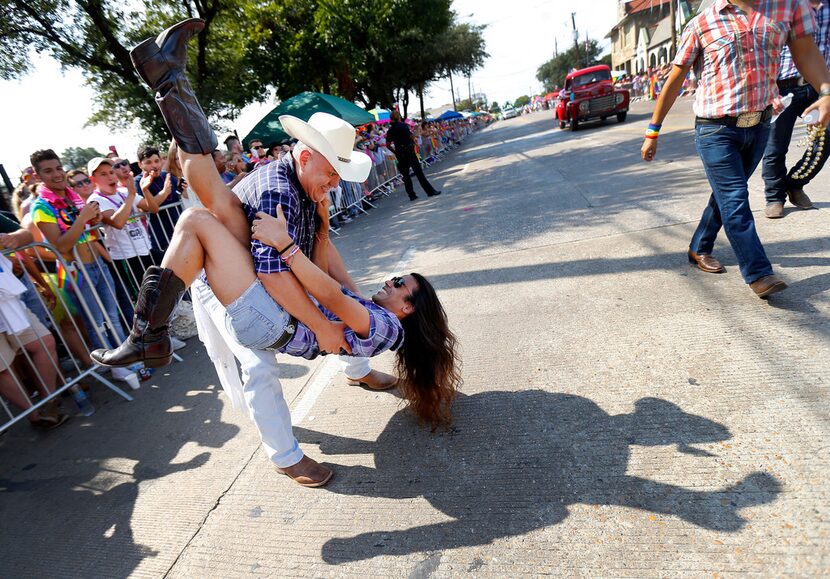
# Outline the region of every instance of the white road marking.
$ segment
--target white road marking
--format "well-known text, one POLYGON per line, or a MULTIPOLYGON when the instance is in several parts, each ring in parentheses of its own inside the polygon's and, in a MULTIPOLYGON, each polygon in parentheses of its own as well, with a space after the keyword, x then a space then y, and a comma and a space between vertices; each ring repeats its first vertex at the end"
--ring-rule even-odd
MULTIPOLYGON (((305 419, 319 397, 332 382, 334 377, 347 365, 338 356, 332 355, 326 358, 319 368, 312 382, 306 390, 299 402, 291 412, 291 420, 293 425, 298 425, 305 419)), ((404 253, 389 277, 403 273, 415 253, 415 247, 410 247, 404 253)))

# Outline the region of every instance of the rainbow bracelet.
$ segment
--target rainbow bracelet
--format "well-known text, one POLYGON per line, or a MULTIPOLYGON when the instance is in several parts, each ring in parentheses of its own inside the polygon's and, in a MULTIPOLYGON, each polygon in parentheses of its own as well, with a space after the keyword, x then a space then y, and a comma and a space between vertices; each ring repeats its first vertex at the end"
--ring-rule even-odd
POLYGON ((647 129, 645 133, 645 138, 652 139, 657 139, 662 125, 658 124, 649 124, 647 129))

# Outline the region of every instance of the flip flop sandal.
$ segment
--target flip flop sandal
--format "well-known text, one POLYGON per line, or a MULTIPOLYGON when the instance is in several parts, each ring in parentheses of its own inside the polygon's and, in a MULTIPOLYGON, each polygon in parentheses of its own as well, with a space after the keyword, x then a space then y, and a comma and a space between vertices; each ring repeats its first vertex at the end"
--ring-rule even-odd
POLYGON ((70 415, 66 414, 60 414, 53 416, 43 416, 38 420, 29 423, 34 427, 43 430, 50 430, 60 426, 70 419, 70 415))

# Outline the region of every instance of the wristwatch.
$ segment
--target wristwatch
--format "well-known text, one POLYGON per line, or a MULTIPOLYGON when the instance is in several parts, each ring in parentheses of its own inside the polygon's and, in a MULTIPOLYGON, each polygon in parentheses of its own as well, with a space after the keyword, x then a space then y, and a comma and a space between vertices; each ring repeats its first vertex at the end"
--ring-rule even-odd
POLYGON ((830 88, 823 88, 819 93, 819 98, 823 98, 829 96, 830 96, 830 88))

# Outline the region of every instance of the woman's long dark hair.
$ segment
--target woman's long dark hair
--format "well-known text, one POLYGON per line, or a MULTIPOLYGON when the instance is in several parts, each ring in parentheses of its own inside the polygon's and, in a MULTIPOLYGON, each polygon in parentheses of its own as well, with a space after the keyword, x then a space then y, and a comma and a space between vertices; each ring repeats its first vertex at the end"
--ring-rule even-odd
POLYGON ((397 370, 403 395, 418 418, 436 427, 449 424, 452 419, 451 406, 461 382, 460 373, 457 365, 456 338, 449 328, 446 314, 432 285, 420 274, 412 273, 419 286, 409 300, 415 311, 401 320, 404 331, 404 343, 397 353, 397 370))

